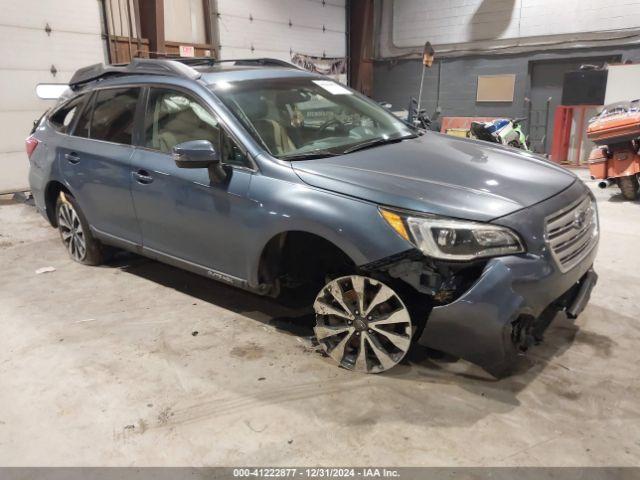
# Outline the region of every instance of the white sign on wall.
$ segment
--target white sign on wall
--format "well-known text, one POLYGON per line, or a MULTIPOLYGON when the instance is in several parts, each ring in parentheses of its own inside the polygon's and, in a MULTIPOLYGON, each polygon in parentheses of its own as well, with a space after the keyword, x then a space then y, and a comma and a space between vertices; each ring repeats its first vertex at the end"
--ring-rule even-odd
POLYGON ((628 65, 608 66, 608 73, 605 97, 605 106, 617 102, 640 99, 640 64, 632 64, 628 65))

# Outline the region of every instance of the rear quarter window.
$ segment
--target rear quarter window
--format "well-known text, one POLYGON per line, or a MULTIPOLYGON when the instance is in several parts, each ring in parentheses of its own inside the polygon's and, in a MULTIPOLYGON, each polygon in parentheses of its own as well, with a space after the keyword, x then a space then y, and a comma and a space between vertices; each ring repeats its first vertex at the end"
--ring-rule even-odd
POLYGON ((53 111, 53 112, 49 117, 49 121, 55 130, 61 133, 68 133, 72 127, 74 119, 77 117, 87 96, 85 93, 68 101, 64 104, 53 111))

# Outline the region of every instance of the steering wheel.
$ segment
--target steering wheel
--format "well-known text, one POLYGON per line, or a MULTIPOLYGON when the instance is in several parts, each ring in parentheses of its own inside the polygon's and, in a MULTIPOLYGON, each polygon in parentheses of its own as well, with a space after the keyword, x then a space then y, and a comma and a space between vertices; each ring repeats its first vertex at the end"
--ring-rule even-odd
POLYGON ((319 136, 324 133, 325 130, 330 126, 335 124, 338 125, 345 126, 346 124, 338 119, 336 118, 331 118, 325 122, 319 127, 317 131, 317 135, 319 136))

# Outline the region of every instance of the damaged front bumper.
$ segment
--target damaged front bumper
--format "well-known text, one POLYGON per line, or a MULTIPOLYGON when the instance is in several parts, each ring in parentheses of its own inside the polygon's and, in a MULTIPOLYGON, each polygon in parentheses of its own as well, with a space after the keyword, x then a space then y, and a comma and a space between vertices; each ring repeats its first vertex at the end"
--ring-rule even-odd
MULTIPOLYGON (((594 236, 579 257, 572 261, 569 270, 558 261, 558 253, 554 246, 554 226, 562 216, 573 218, 575 206, 595 199, 582 182, 577 181, 570 188, 546 201, 494 222, 520 232, 528 245, 528 254, 491 258, 471 287, 450 303, 436 306, 432 309, 418 343, 465 359, 479 365, 496 376, 506 373, 513 363, 514 357, 542 338, 542 334, 558 312, 564 311, 569 318, 576 318, 585 307, 598 277, 592 269, 598 244, 598 220, 595 214, 594 236)), ((565 232, 572 227, 563 227, 565 232)), ((582 228, 579 222, 575 228, 582 228)))
POLYGON ((587 303, 592 289, 598 279, 591 267, 597 251, 594 247, 583 262, 565 274, 550 271, 548 262, 538 258, 505 257, 491 260, 487 265, 481 276, 471 289, 450 304, 433 307, 418 343, 465 359, 482 367, 493 375, 500 375, 510 368, 515 356, 529 346, 542 332, 558 311, 566 308, 568 316, 577 316, 587 303))

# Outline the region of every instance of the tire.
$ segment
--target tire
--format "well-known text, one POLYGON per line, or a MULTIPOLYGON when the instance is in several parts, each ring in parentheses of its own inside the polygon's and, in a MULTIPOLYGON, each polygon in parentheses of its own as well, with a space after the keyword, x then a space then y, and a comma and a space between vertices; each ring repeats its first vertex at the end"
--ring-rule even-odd
POLYGON ((103 246, 99 241, 95 239, 91 233, 88 223, 77 202, 74 197, 67 193, 61 192, 57 200, 56 207, 56 220, 61 239, 71 258, 75 261, 82 264, 95 266, 103 263, 105 258, 103 246))
POLYGON ((619 188, 620 188, 625 199, 630 200, 636 200, 638 196, 639 186, 638 178, 635 175, 618 178, 618 182, 619 188))
POLYGON ((410 311, 397 292, 386 284, 376 279, 360 275, 348 275, 331 280, 322 288, 314 303, 316 318, 315 333, 319 343, 328 355, 341 367, 365 373, 380 373, 388 370, 400 363, 410 349, 415 329, 410 311))

